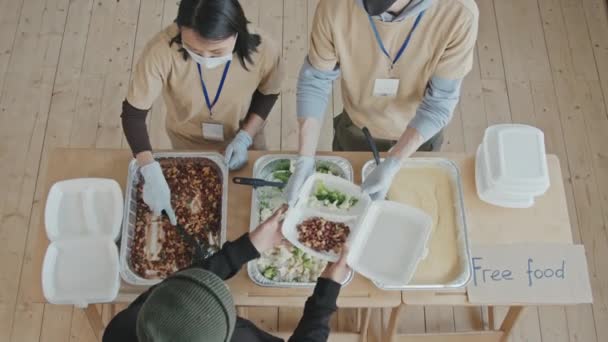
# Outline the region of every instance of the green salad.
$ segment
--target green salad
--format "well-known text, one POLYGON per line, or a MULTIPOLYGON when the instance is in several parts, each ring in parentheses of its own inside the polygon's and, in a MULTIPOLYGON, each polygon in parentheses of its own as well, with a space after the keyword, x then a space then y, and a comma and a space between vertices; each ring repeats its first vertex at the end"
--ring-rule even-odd
POLYGON ((313 194, 309 200, 309 205, 312 207, 325 207, 333 209, 349 209, 353 207, 358 203, 359 199, 355 197, 334 189, 330 189, 320 180, 315 186, 315 190, 313 194))
MULTIPOLYGON (((265 252, 256 261, 259 272, 266 278, 274 281, 283 282, 315 282, 327 265, 325 261, 314 258, 286 241, 277 246, 265 252)), ((260 222, 262 222, 271 216, 275 210, 285 203, 282 190, 275 188, 265 188, 258 188, 258 193, 260 222)), ((287 159, 278 161, 271 173, 272 181, 280 181, 286 183, 292 174, 294 169, 294 163, 287 159)), ((319 162, 316 166, 316 172, 340 176, 328 163, 319 162)))

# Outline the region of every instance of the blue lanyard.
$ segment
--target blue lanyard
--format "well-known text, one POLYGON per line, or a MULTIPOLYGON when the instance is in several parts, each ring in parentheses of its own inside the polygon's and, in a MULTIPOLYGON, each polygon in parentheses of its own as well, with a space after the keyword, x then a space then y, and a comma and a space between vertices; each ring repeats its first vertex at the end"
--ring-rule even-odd
MULTIPOLYGON (((391 68, 392 68, 402 55, 406 49, 413 33, 417 27, 425 11, 421 11, 416 18, 412 28, 406 38, 403 44, 395 57, 392 61, 391 68)), ((383 43, 376 26, 371 16, 368 16, 369 20, 377 41, 379 46, 385 55, 391 60, 390 54, 386 49, 383 43)))
POLYGON ((213 102, 211 104, 206 86, 204 81, 200 64, 197 63, 197 66, 201 82, 206 103, 211 116, 212 114, 212 110, 213 106, 217 103, 224 85, 227 74, 230 67, 231 61, 228 61, 225 66, 219 86, 213 102))

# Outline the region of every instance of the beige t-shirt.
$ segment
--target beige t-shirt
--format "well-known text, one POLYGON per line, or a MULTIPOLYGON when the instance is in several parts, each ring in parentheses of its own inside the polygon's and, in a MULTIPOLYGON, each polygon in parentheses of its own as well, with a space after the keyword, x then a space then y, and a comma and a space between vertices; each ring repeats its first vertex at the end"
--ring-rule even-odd
MULTIPOLYGON (((365 10, 356 4, 356 0, 320 0, 314 19, 308 56, 311 65, 320 70, 330 70, 339 65, 342 77, 341 84, 344 109, 358 127, 368 127, 375 138, 397 140, 406 128, 422 100, 429 80, 434 76, 446 79, 461 79, 471 70, 478 25, 478 10, 474 0, 446 0, 436 1, 426 10, 411 37, 408 47, 391 70, 391 62, 381 50, 375 37, 365 10), (399 78, 399 85, 396 95, 391 97, 373 95, 375 79, 399 78)), ((398 22, 383 22, 374 18, 381 39, 392 60, 414 25, 415 15, 398 22)))
MULTIPOLYGON (((166 125, 169 130, 187 138, 198 140, 202 139, 202 122, 223 122, 225 139, 231 139, 239 130, 239 121, 245 118, 248 113, 253 93, 257 90, 263 94, 280 94, 284 73, 284 69, 279 48, 269 36, 254 29, 249 30, 260 35, 262 42, 251 56, 253 63, 246 62, 246 71, 235 53, 220 96, 213 108, 213 118, 206 104, 196 63, 189 57, 185 60, 177 42, 169 46, 170 40, 178 34, 177 24, 172 24, 155 36, 146 46, 135 68, 126 100, 136 108, 145 110, 149 109, 162 91, 167 110, 166 125)), ((211 103, 217 92, 224 69, 224 65, 211 69, 201 68, 211 103)))

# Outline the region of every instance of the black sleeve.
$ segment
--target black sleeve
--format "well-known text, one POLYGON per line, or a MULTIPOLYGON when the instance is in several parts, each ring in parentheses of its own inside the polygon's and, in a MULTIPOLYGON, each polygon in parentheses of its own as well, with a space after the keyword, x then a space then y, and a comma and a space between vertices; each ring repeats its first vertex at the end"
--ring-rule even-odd
POLYGON ((316 286, 312 295, 306 302, 303 315, 296 329, 288 342, 314 342, 327 341, 330 331, 329 323, 332 315, 337 309, 336 301, 340 291, 341 285, 338 283, 326 278, 318 278, 316 286))
POLYGON ((258 115, 263 119, 266 120, 278 98, 279 94, 271 94, 267 95, 263 94, 257 90, 253 93, 252 99, 248 113, 254 113, 258 115))
POLYGON ((102 342, 133 341, 137 341, 136 326, 137 318, 140 310, 143 304, 154 287, 152 287, 142 294, 124 310, 120 312, 114 317, 111 319, 106 328, 103 335, 102 342))
POLYGON ((243 265, 249 261, 259 257, 260 255, 249 239, 249 233, 246 233, 234 241, 225 243, 219 252, 210 257, 200 264, 194 265, 192 267, 199 267, 210 271, 219 276, 221 279, 226 280, 232 277, 240 270, 243 265))
POLYGON ((127 141, 132 151, 133 155, 143 151, 151 151, 152 149, 146 123, 146 118, 148 111, 135 108, 126 100, 123 103, 123 108, 121 116, 123 129, 127 141))

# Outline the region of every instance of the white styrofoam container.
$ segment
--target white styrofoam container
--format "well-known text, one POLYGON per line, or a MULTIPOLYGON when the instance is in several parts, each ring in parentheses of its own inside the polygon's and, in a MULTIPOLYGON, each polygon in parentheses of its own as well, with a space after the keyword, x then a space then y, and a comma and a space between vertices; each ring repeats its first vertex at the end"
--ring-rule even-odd
POLYGON ((298 238, 297 225, 308 218, 321 217, 328 220, 347 224, 351 230, 346 242, 350 247, 347 261, 354 270, 375 281, 391 285, 405 285, 411 278, 419 261, 427 255, 427 245, 432 225, 432 218, 421 210, 398 203, 389 201, 372 202, 368 195, 362 193, 360 187, 333 176, 315 174, 307 180, 294 207, 288 211, 281 230, 287 240, 310 255, 332 262, 338 261, 339 255, 333 252, 319 252, 302 244, 298 238), (328 188, 337 189, 360 199, 352 212, 319 210, 308 206, 308 198, 319 180, 323 181, 328 188))
POLYGON ((320 252, 306 246, 298 240, 299 234, 297 230, 297 225, 307 219, 314 217, 320 217, 333 222, 345 223, 350 229, 350 233, 345 243, 350 245, 356 235, 359 228, 358 225, 358 219, 346 215, 330 214, 324 213, 318 210, 301 207, 296 207, 292 209, 289 209, 282 226, 282 232, 285 238, 291 243, 308 254, 314 257, 331 262, 336 262, 340 256, 332 251, 324 252, 320 252))
POLYGON ((347 260, 348 265, 363 276, 389 286, 396 286, 408 284, 414 274, 418 264, 428 254, 427 245, 431 233, 432 223, 431 217, 421 210, 391 201, 377 201, 371 203, 361 221, 357 236, 353 241, 347 260))
POLYGON ((84 308, 90 303, 100 303, 111 302, 116 298, 120 286, 118 249, 115 242, 119 238, 123 209, 123 200, 121 188, 115 180, 96 178, 81 178, 57 182, 50 188, 45 207, 45 229, 50 242, 44 257, 42 271, 42 284, 44 297, 52 304, 72 304, 84 308))
POLYGON ((486 177, 489 185, 505 192, 523 192, 541 195, 550 187, 543 132, 537 128, 531 126, 518 124, 502 124, 488 127, 484 135, 482 152, 486 161, 488 170, 486 177))
POLYGON ((315 173, 306 180, 301 189, 295 206, 300 207, 307 207, 311 196, 315 193, 318 183, 321 182, 330 188, 341 192, 352 197, 358 198, 357 204, 347 210, 343 209, 335 209, 324 207, 314 208, 318 211, 329 215, 333 215, 339 213, 349 217, 358 217, 363 213, 371 201, 370 197, 362 192, 361 188, 350 181, 337 176, 327 174, 315 173))
POLYGON ((54 241, 69 238, 88 236, 102 236, 117 240, 120 234, 120 230, 123 213, 123 202, 122 191, 119 184, 114 179, 90 178, 78 178, 54 183, 48 194, 45 210, 45 229, 50 241, 54 241))
POLYGON ((498 206, 509 208, 528 208, 534 205, 534 198, 532 194, 528 193, 520 193, 519 195, 511 192, 506 192, 492 187, 489 183, 487 177, 488 170, 482 150, 482 146, 480 145, 477 151, 475 165, 475 175, 476 187, 479 198, 488 203, 498 206))
POLYGON ((42 287, 45 298, 52 304, 72 304, 82 308, 86 307, 90 303, 104 303, 113 301, 118 294, 120 283, 118 250, 114 241, 108 237, 80 237, 71 239, 65 239, 52 242, 48 247, 45 256, 42 269, 42 287))

